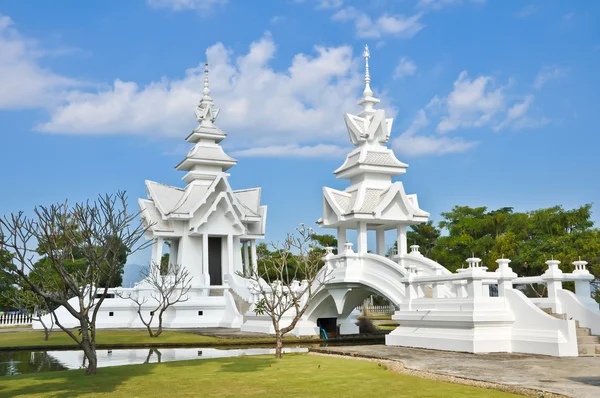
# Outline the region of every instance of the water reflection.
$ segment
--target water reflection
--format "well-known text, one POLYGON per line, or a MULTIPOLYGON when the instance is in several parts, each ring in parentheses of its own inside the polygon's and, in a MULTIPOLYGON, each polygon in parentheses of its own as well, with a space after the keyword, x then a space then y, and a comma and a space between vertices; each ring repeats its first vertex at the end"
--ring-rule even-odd
MULTIPOLYGON (((246 348, 230 349, 208 348, 153 348, 149 349, 129 349, 97 350, 98 362, 99 367, 119 366, 123 365, 157 363, 185 360, 231 357, 251 355, 261 355, 274 354, 275 350, 271 348, 246 348)), ((0 376, 53 371, 69 369, 78 369, 86 367, 84 353, 78 350, 70 351, 22 351, 0 352, 0 376)), ((308 352, 308 347, 284 347, 284 353, 299 352, 308 352)))
POLYGON ((0 376, 43 372, 50 371, 63 370, 68 369, 64 365, 47 353, 45 352, 16 351, 12 352, 0 352, 0 376))

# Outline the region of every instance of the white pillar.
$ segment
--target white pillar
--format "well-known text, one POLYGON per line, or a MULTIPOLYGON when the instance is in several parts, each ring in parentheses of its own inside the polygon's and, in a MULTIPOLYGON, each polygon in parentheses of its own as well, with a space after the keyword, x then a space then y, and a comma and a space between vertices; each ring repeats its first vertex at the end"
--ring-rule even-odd
POLYGON ((251 259, 252 267, 255 273, 259 272, 258 271, 257 256, 256 247, 256 243, 255 239, 250 241, 251 245, 251 259))
POLYGON ((347 239, 346 236, 346 228, 341 227, 337 227, 337 236, 338 246, 337 250, 338 254, 343 254, 345 250, 345 244, 347 239))
POLYGON ((151 260, 152 264, 156 264, 160 265, 161 261, 162 254, 164 242, 164 238, 159 237, 154 240, 152 248, 152 253, 151 260))
POLYGON ((209 264, 209 253, 208 234, 205 232, 202 236, 202 273, 204 277, 204 285, 210 285, 209 264))
POLYGON ((171 239, 170 242, 170 247, 169 264, 178 264, 178 253, 179 239, 171 239))
POLYGON ((246 273, 250 268, 249 258, 248 241, 244 241, 243 243, 244 267, 244 273, 246 273))
POLYGON ((367 227, 366 222, 362 221, 358 223, 357 236, 357 252, 362 254, 363 253, 367 253, 368 249, 367 248, 367 227))
POLYGON ((558 298, 558 290, 562 290, 562 276, 563 272, 559 267, 560 261, 556 260, 550 260, 545 262, 548 266, 548 269, 541 276, 546 282, 548 293, 548 298, 551 303, 553 312, 558 314, 562 314, 562 307, 560 302, 558 298))
POLYGON ((233 274, 234 272, 234 253, 233 236, 234 235, 231 234, 227 235, 227 251, 228 255, 227 274, 233 274))
POLYGON ((398 255, 404 255, 408 253, 407 241, 406 226, 407 225, 399 225, 397 228, 397 237, 398 255))
POLYGON ((506 291, 513 288, 512 279, 516 278, 517 276, 512 270, 509 265, 512 260, 503 258, 501 259, 497 259, 498 268, 495 272, 500 275, 498 279, 498 297, 506 297, 506 291))
POLYGON ((381 228, 376 230, 376 252, 378 255, 385 256, 385 229, 381 228))

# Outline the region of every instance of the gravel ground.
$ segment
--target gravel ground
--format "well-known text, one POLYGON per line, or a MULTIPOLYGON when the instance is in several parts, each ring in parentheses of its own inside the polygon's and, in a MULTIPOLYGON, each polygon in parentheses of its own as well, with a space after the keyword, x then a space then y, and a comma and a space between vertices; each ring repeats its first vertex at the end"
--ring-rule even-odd
POLYGON ((404 366, 402 362, 398 361, 359 357, 343 355, 327 354, 314 352, 310 352, 309 355, 328 356, 342 357, 351 360, 358 360, 374 362, 387 367, 387 369, 393 372, 420 377, 428 379, 478 387, 496 390, 509 393, 517 394, 529 397, 560 398, 568 397, 567 396, 536 390, 476 380, 438 374, 430 372, 410 369, 404 366))

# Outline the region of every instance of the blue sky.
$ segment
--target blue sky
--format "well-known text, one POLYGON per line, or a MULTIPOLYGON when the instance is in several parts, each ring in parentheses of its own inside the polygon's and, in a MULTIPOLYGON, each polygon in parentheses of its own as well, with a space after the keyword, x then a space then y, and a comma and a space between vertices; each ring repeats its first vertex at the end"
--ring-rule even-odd
MULTIPOLYGON (((220 0, 76 1, 46 2, 0 0, 0 141, 3 174, 0 201, 1 215, 63 200, 80 201, 120 189, 127 190, 135 209, 137 197, 145 197, 144 179, 182 186, 182 173, 173 169, 189 149, 184 139, 195 126, 193 110, 201 95, 202 66, 207 58, 211 65, 211 90, 217 106, 222 109, 217 124, 230 135, 223 143, 228 153, 240 160, 229 178, 234 189, 263 186, 262 202, 269 206, 267 240, 277 240, 301 222, 311 224, 321 216, 321 186, 342 189, 347 185, 332 175, 350 149, 342 113, 356 111, 363 84, 362 46, 370 45, 372 87, 394 121, 391 143, 399 159, 411 165, 402 178, 408 193, 418 193, 420 205, 438 222, 439 214, 456 204, 496 208, 510 205, 521 211, 561 204, 567 208, 597 201, 599 195, 597 149, 600 143, 597 118, 600 107, 600 1, 454 0, 282 0, 264 1, 220 0)), ((145 252, 130 261, 147 262, 145 252)), ((593 219, 600 221, 597 208, 593 219)))

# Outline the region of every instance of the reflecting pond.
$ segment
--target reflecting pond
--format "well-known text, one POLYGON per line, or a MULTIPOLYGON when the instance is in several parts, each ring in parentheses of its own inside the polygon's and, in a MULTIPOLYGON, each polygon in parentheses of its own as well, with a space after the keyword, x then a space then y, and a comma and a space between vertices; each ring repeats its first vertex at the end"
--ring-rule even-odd
MULTIPOLYGON (((98 362, 99 367, 119 366, 123 365, 156 363, 196 359, 202 359, 274 354, 275 348, 203 348, 158 348, 97 350, 98 362)), ((0 351, 0 376, 13 375, 84 368, 86 367, 83 352, 79 350, 66 350, 62 351, 0 351)), ((308 352, 308 346, 299 346, 295 347, 284 347, 284 353, 301 352, 308 352)))

